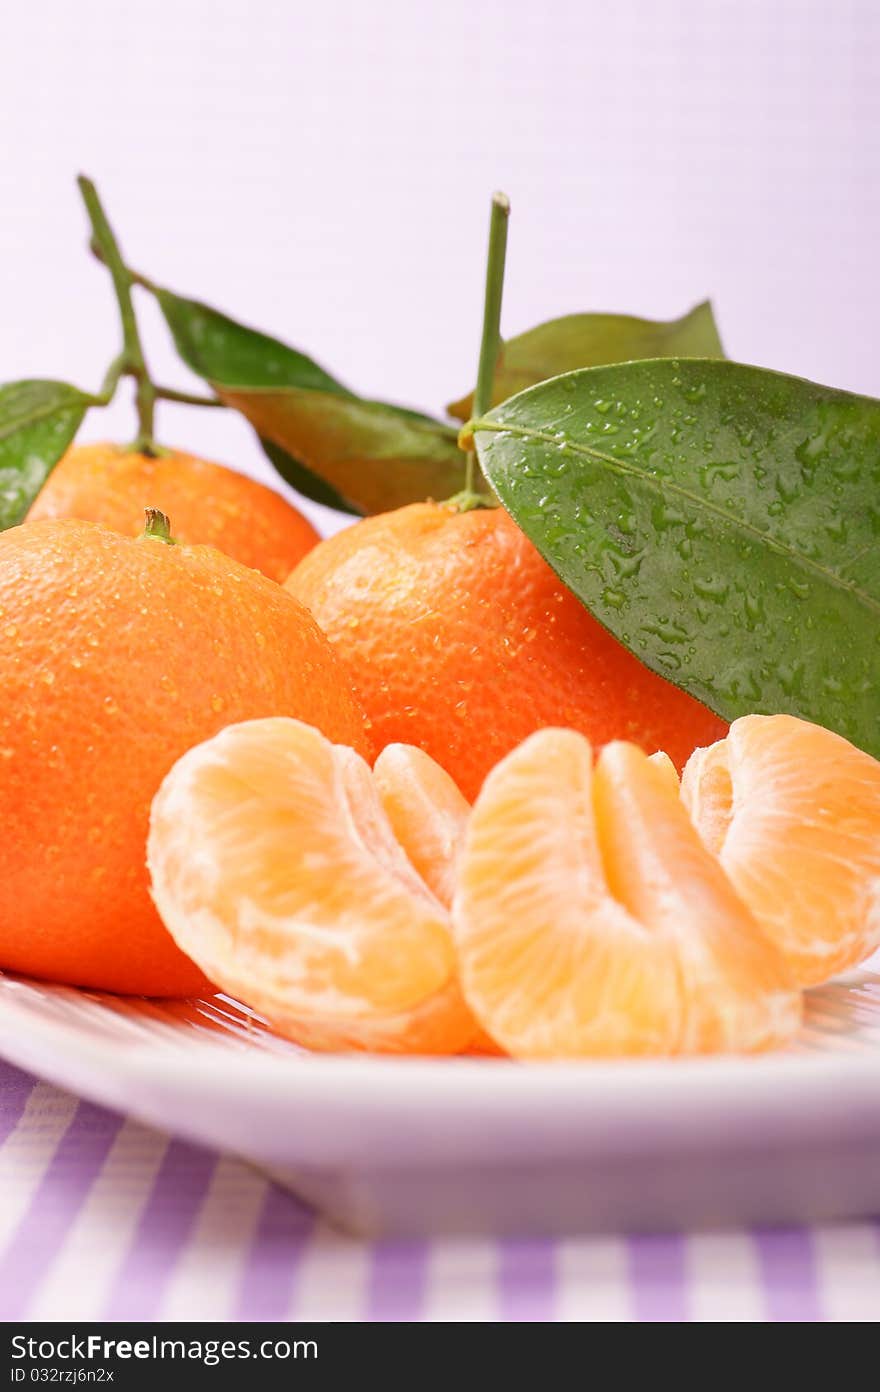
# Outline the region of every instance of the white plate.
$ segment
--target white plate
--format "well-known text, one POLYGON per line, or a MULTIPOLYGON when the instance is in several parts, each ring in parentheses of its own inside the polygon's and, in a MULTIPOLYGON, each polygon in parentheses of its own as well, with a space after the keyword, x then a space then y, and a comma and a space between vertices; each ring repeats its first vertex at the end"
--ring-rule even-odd
POLYGON ((273 1174, 343 1226, 361 1232, 649 1230, 728 1222, 785 1222, 880 1212, 880 974, 863 969, 810 995, 806 1028, 792 1050, 760 1057, 634 1062, 520 1065, 497 1059, 430 1060, 310 1055, 271 1035, 254 1015, 224 997, 189 1004, 127 1000, 0 976, 0 1054, 42 1077, 156 1126, 240 1155, 273 1174))

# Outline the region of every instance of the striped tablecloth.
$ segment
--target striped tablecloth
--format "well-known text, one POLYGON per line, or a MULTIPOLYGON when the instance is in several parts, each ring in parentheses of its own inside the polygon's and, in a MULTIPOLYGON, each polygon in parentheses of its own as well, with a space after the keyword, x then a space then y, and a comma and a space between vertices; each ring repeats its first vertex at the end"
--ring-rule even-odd
POLYGON ((875 1320, 880 1318, 880 1223, 868 1222, 767 1230, 641 1237, 360 1242, 340 1235, 317 1221, 309 1209, 242 1163, 157 1132, 73 1097, 0 1062, 0 1317, 4 1320, 484 1320, 875 1320))

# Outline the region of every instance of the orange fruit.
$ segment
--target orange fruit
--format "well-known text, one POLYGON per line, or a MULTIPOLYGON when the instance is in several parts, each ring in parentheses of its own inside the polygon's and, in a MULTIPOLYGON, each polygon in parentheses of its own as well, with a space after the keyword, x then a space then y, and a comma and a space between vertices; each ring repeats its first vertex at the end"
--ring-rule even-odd
POLYGON ((143 529, 144 509, 153 506, 172 518, 175 538, 181 543, 213 545, 238 561, 281 583, 320 536, 304 516, 274 490, 228 468, 176 450, 155 458, 128 450, 112 443, 74 445, 59 461, 30 509, 27 520, 70 517, 100 523, 127 536, 138 536, 143 529))
POLYGON ((460 994, 448 912, 416 872, 394 835, 368 764, 353 749, 334 744, 309 725, 291 719, 265 719, 234 725, 184 755, 167 775, 153 803, 148 851, 154 899, 177 944, 220 986, 260 1011, 279 1032, 311 1048, 423 1053, 457 1052, 472 1040, 476 1027, 460 994))
POLYGON ((678 773, 669 756, 663 751, 657 751, 649 756, 649 763, 659 770, 669 789, 680 796, 680 781, 678 773))
POLYGON ((169 545, 154 536, 132 540, 89 522, 63 520, 28 523, 0 535, 0 918, 0 966, 35 976, 123 992, 174 995, 205 990, 205 976, 174 946, 149 899, 145 849, 150 802, 165 773, 183 752, 231 721, 279 713, 303 716, 335 738, 367 750, 364 721, 336 659, 311 617, 284 589, 211 548, 169 545))
POLYGON ((381 751, 374 765, 374 777, 382 804, 396 838, 416 870, 445 908, 451 909, 457 877, 457 862, 463 843, 470 807, 451 777, 429 756, 415 746, 392 744, 381 751))
POLYGON ((787 1040, 798 1027, 801 1000, 783 957, 764 934, 689 821, 668 767, 652 763, 636 746, 621 741, 606 745, 594 770, 590 743, 576 731, 549 728, 530 737, 491 772, 470 816, 453 915, 464 996, 478 1020, 509 1053, 524 1058, 669 1054, 762 1049, 787 1040))
MULTIPOLYGON (((374 765, 374 777, 382 803, 397 840, 424 881, 444 906, 451 910, 458 877, 458 863, 463 847, 470 807, 449 775, 428 755, 415 746, 392 743, 381 751, 374 765)), ((468 1052, 500 1054, 499 1046, 476 1023, 468 1052)))
POLYGON ((735 888, 788 961, 797 980, 804 986, 816 984, 857 963, 880 947, 880 763, 832 731, 788 715, 752 716, 733 721, 727 739, 694 753, 683 774, 682 795, 703 840, 717 856, 735 888))
POLYGON ((421 747, 448 771, 471 801, 489 770, 527 735, 549 724, 576 728, 599 746, 614 738, 627 738, 649 751, 665 749, 680 768, 694 748, 723 736, 727 725, 688 695, 648 670, 607 632, 561 582, 505 511, 496 508, 459 514, 445 506, 425 502, 366 519, 317 545, 292 572, 286 587, 308 606, 344 660, 372 724, 377 747, 400 741, 421 747))

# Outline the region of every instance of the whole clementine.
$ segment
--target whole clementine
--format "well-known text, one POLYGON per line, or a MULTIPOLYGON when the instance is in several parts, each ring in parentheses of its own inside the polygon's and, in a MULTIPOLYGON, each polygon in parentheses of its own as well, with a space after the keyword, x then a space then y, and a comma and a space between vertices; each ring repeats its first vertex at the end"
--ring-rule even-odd
POLYGON ((72 517, 95 522, 132 537, 143 529, 144 508, 154 506, 172 518, 177 539, 187 544, 209 544, 280 583, 320 537, 312 524, 277 492, 233 470, 177 450, 155 457, 107 443, 75 445, 60 459, 31 508, 27 520, 72 517))
POLYGON ((170 545, 153 535, 131 540, 91 522, 62 520, 27 523, 0 535, 0 942, 0 966, 35 976, 128 993, 183 996, 207 988, 206 978, 171 941, 149 897, 145 859, 150 803, 167 771, 186 750, 235 721, 275 715, 295 716, 318 727, 333 740, 369 753, 364 720, 340 665, 308 612, 278 585, 211 548, 170 545))
POLYGON ((370 721, 377 749, 393 742, 417 744, 445 768, 472 801, 490 769, 529 734, 544 726, 567 726, 582 732, 598 747, 613 739, 629 739, 649 752, 663 748, 680 768, 694 748, 722 737, 727 725, 704 706, 648 669, 611 636, 564 585, 502 508, 458 513, 448 506, 425 503, 368 518, 320 543, 291 573, 286 587, 309 608, 346 663, 370 721))

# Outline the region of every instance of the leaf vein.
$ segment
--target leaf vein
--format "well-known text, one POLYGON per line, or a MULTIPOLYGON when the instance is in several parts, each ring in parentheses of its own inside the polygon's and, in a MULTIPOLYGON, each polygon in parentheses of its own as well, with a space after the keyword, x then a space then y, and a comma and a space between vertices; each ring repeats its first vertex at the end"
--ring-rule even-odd
MULTIPOLYGON (((569 439, 565 442, 571 452, 604 464, 621 475, 641 481, 660 495, 673 493, 727 524, 753 536, 774 551, 833 587, 850 594, 868 610, 880 616, 880 603, 856 584, 789 547, 758 527, 732 514, 674 481, 662 480, 611 455, 569 439)), ((481 418, 470 423, 474 435, 482 431, 499 434, 506 433, 524 440, 538 441, 558 448, 560 440, 549 433, 513 424, 481 418)))

